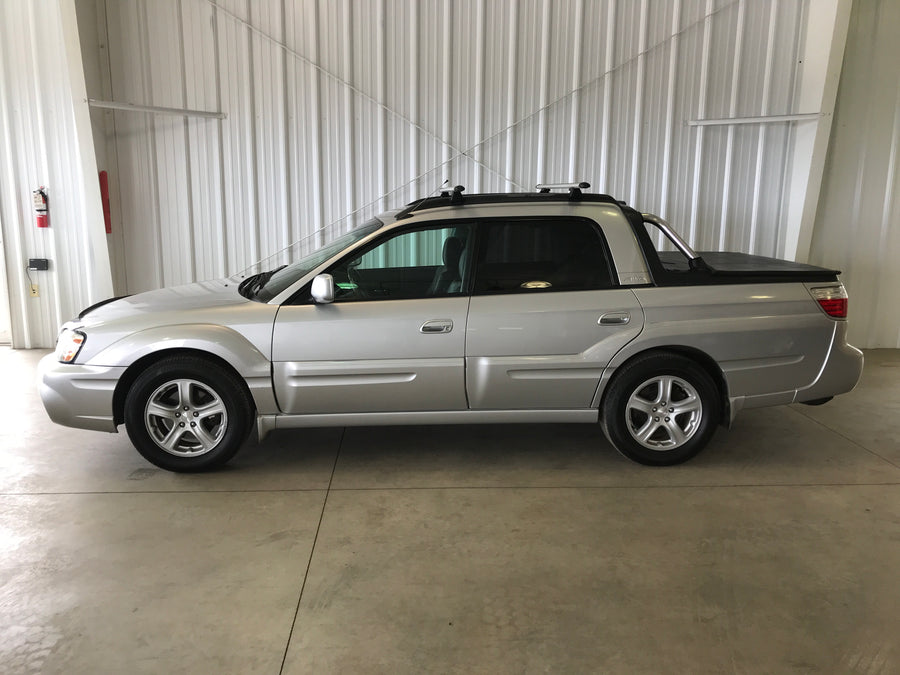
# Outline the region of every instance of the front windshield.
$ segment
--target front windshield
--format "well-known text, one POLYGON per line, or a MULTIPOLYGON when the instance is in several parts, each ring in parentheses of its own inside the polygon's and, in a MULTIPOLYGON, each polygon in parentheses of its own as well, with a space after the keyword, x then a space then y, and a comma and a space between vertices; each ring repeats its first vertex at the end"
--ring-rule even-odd
POLYGON ((262 302, 267 302, 320 265, 344 249, 361 240, 383 226, 382 221, 374 218, 357 228, 296 261, 271 271, 261 273, 269 276, 262 284, 253 286, 253 292, 249 295, 252 299, 262 302))

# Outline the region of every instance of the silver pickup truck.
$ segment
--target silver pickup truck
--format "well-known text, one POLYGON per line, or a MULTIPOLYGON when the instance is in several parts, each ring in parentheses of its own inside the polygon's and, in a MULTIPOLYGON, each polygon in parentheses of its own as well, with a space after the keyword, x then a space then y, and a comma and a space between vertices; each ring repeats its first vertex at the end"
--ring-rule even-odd
POLYGON ((847 295, 834 270, 738 253, 696 253, 662 219, 641 213, 608 196, 583 192, 586 184, 541 187, 537 193, 464 195, 460 186, 373 219, 290 264, 258 274, 153 291, 98 303, 61 328, 56 352, 42 359, 40 393, 55 423, 114 433, 123 422, 135 447, 150 462, 173 471, 199 471, 223 465, 239 450, 255 422, 261 439, 272 429, 318 426, 540 422, 599 422, 612 445, 634 461, 661 466, 685 461, 704 448, 719 423, 727 426, 741 409, 799 402, 817 404, 854 388, 861 374, 863 354, 846 342, 847 295))

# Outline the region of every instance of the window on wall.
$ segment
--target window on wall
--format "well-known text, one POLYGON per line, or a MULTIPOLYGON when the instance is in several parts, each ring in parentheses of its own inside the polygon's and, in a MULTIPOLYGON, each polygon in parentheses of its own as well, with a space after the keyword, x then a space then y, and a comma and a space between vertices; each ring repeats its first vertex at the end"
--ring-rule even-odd
POLYGON ((418 229, 400 233, 380 241, 359 256, 343 261, 331 270, 336 286, 335 302, 366 301, 384 299, 407 299, 454 296, 464 294, 465 267, 472 241, 472 225, 467 223, 418 229))
POLYGON ((605 245, 598 228, 588 220, 549 218, 487 223, 483 225, 483 238, 475 278, 474 292, 482 294, 499 293, 523 293, 606 289, 613 285, 605 245))

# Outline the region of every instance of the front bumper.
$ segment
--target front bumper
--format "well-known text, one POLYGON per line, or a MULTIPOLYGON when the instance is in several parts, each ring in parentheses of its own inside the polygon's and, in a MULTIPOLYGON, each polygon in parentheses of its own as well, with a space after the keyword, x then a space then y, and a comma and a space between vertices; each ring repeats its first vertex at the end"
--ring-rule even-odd
POLYGON ((116 432, 117 428, 113 416, 113 397, 116 385, 126 367, 91 366, 59 363, 55 354, 48 354, 39 363, 39 391, 44 407, 53 422, 66 426, 99 431, 116 432))

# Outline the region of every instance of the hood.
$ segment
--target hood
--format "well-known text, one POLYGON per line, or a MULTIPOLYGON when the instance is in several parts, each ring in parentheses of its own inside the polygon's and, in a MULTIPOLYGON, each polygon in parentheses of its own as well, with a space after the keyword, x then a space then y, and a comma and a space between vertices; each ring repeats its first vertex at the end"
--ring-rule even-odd
POLYGON ((192 314, 205 310, 252 303, 237 292, 238 285, 229 279, 216 280, 200 282, 145 292, 100 303, 83 311, 79 317, 79 323, 86 327, 152 314, 157 315, 192 314))

